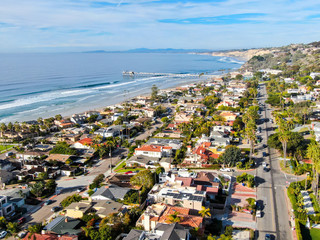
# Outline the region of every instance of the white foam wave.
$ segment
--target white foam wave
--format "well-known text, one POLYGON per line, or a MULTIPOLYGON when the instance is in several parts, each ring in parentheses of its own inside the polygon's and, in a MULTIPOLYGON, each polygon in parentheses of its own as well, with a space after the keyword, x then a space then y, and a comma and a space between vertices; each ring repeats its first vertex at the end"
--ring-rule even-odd
POLYGON ((218 61, 220 62, 231 63, 243 64, 246 62, 242 61, 229 57, 221 57, 218 61))
POLYGON ((19 107, 29 105, 36 103, 54 100, 55 99, 68 97, 92 93, 92 89, 86 89, 82 90, 74 90, 59 92, 60 91, 55 91, 47 93, 45 93, 35 96, 27 98, 24 98, 18 99, 12 102, 1 105, 0 106, 0 110, 2 110, 19 107))

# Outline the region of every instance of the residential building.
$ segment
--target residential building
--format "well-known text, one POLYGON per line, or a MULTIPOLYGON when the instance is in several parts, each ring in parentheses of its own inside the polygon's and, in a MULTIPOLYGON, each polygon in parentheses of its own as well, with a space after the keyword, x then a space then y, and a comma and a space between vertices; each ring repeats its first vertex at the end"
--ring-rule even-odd
POLYGON ((162 223, 158 223, 153 231, 149 232, 148 232, 141 230, 132 229, 129 233, 123 240, 147 240, 151 239, 156 240, 189 240, 190 236, 189 230, 184 228, 184 227, 177 223, 167 224, 162 223))
POLYGON ((47 233, 51 233, 60 235, 61 234, 65 234, 76 235, 80 234, 82 230, 81 230, 80 226, 81 222, 82 221, 68 217, 62 216, 60 216, 54 219, 44 227, 44 231, 47 233))
POLYGON ((170 157, 172 154, 172 147, 166 146, 149 145, 144 145, 140 147, 135 149, 135 155, 143 155, 145 156, 158 158, 165 157, 170 157))
POLYGON ((155 229, 158 223, 165 223, 169 222, 169 216, 177 212, 181 220, 179 224, 186 228, 190 229, 194 228, 198 228, 201 233, 204 229, 203 218, 199 216, 195 216, 191 214, 190 209, 179 207, 170 206, 165 204, 154 204, 147 207, 146 211, 144 212, 138 220, 136 226, 143 226, 146 231, 150 231, 155 229))
POLYGON ((125 195, 131 190, 129 188, 125 188, 119 187, 115 185, 106 185, 108 186, 103 186, 98 189, 91 197, 92 200, 115 200, 119 199, 123 200, 125 195))

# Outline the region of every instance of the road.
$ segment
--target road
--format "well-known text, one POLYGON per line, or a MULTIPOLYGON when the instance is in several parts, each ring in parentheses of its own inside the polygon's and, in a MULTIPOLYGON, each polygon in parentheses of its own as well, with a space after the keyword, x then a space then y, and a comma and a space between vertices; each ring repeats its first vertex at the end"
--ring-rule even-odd
MULTIPOLYGON (((266 233, 271 233, 278 239, 284 239, 288 240, 293 239, 291 229, 289 223, 289 212, 286 195, 286 188, 287 182, 296 181, 296 177, 289 177, 281 171, 278 158, 278 154, 275 149, 268 148, 263 149, 263 144, 267 144, 268 137, 273 133, 272 128, 272 123, 266 120, 263 124, 259 125, 262 128, 261 135, 263 139, 260 146, 258 146, 259 153, 258 158, 259 158, 258 162, 260 165, 256 170, 257 192, 257 200, 262 200, 264 205, 262 217, 257 219, 257 222, 259 234, 259 239, 264 239, 266 233), (265 172, 261 164, 263 162, 269 164, 271 171, 265 172), (266 152, 268 156, 266 157, 262 157, 262 152, 266 152)), ((260 85, 260 91, 259 89, 260 96, 259 101, 264 107, 261 113, 263 118, 270 119, 272 111, 265 106, 265 101, 267 97, 266 89, 266 85, 260 85)))
POLYGON ((147 137, 151 136, 153 132, 157 130, 158 127, 159 129, 162 125, 162 123, 158 123, 154 125, 150 128, 152 129, 147 130, 138 136, 133 139, 136 140, 143 140, 147 139, 147 137))

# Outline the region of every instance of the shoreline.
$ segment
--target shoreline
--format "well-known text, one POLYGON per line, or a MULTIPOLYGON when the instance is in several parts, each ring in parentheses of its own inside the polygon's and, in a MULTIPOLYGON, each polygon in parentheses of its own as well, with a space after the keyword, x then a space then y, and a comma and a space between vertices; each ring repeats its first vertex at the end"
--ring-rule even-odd
MULTIPOLYGON (((31 117, 27 120, 21 121, 16 121, 20 123, 31 121, 36 121, 38 117, 39 118, 45 119, 53 117, 56 115, 60 114, 63 118, 69 118, 76 114, 80 115, 90 111, 102 111, 106 108, 117 105, 121 105, 126 102, 130 100, 139 96, 150 96, 151 94, 151 90, 152 84, 148 90, 143 90, 142 88, 141 92, 132 93, 132 94, 128 93, 128 96, 124 96, 125 94, 126 93, 121 94, 121 97, 119 97, 113 101, 111 101, 111 103, 99 106, 94 107, 92 103, 92 106, 84 107, 85 106, 80 107, 80 106, 75 108, 64 111, 59 110, 51 112, 48 115, 44 114, 34 115, 37 117, 31 117)), ((159 87, 159 91, 177 89, 175 88, 193 84, 210 82, 212 80, 208 78, 199 78, 197 79, 187 79, 183 82, 180 82, 170 87, 161 88, 159 87)), ((218 77, 222 77, 225 73, 223 74, 218 74, 214 76, 218 77)), ((7 123, 11 121, 6 122, 2 121, 2 122, 7 123)))

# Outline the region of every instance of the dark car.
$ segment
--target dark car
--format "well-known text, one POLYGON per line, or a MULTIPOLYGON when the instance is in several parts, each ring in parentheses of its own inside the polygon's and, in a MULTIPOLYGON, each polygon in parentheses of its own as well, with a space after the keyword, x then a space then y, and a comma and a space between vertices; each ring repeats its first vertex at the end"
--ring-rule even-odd
POLYGON ((49 199, 50 200, 48 200, 43 204, 47 205, 51 205, 49 204, 53 203, 53 201, 49 199))
POLYGON ((263 144, 263 148, 266 148, 268 146, 265 144, 263 144))
POLYGON ((55 207, 52 207, 51 211, 54 212, 56 212, 62 209, 58 206, 53 206, 55 207))
POLYGON ((263 157, 267 157, 267 153, 265 152, 262 153, 263 157))
POLYGON ((266 172, 269 172, 270 170, 270 168, 266 167, 265 167, 262 169, 266 172))
POLYGON ((271 240, 275 239, 273 235, 271 234, 266 234, 265 236, 265 240, 271 240))

